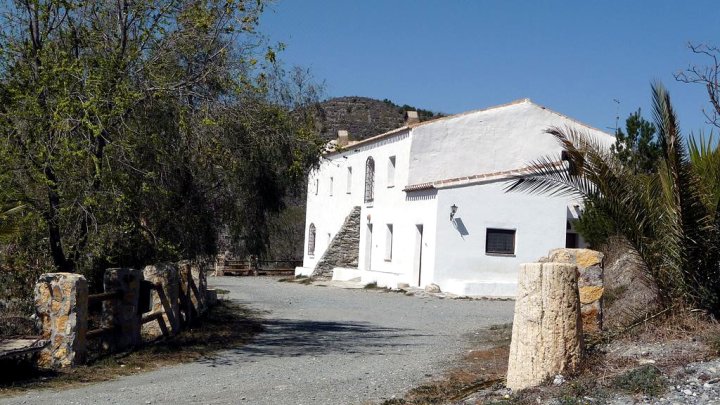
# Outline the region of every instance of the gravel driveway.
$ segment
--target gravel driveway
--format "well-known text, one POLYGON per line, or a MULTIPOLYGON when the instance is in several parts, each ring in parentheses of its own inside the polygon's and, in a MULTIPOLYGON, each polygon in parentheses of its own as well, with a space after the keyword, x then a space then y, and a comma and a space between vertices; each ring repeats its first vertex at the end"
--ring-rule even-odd
POLYGON ((112 381, 61 391, 32 391, 22 396, 3 399, 0 403, 70 404, 122 403, 133 404, 163 403, 182 404, 196 403, 209 404, 356 404, 381 401, 395 395, 400 396, 409 389, 439 374, 467 349, 474 332, 494 324, 506 323, 512 321, 513 301, 477 301, 414 297, 374 290, 355 290, 281 283, 269 278, 209 278, 211 286, 229 290, 231 299, 264 312, 266 329, 252 344, 228 350, 213 359, 169 367, 112 381))

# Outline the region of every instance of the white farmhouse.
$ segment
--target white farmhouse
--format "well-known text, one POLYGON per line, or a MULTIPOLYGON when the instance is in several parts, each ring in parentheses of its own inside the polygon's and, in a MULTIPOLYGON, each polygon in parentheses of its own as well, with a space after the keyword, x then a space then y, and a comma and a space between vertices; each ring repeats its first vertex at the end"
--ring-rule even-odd
POLYGON ((564 197, 550 197, 503 191, 510 177, 521 173, 538 157, 560 154, 561 148, 553 137, 543 131, 552 126, 579 129, 609 145, 614 137, 524 99, 504 105, 419 123, 416 114, 410 113, 405 126, 355 143, 347 143, 347 133, 340 133, 337 150, 325 154, 318 169, 309 174, 306 220, 305 252, 303 266, 296 269, 296 274, 345 280, 358 279, 363 282, 393 288, 402 283, 422 287, 434 282, 445 292, 474 296, 515 296, 519 263, 536 261, 554 247, 580 247, 583 243, 570 226, 579 213, 579 203, 564 197))

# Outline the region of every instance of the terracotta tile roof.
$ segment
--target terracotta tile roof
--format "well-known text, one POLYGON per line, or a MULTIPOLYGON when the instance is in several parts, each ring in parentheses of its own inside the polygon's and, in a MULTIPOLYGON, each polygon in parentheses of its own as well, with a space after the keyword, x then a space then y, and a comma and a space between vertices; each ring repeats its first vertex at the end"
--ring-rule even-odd
MULTIPOLYGON (((438 180, 430 182, 414 184, 406 186, 402 191, 411 192, 430 189, 444 188, 458 185, 463 186, 504 179, 519 175, 528 174, 539 166, 532 165, 525 167, 503 171, 493 172, 453 178, 438 180)), ((559 169, 563 167, 563 162, 557 161, 550 165, 559 169)))
POLYGON ((431 183, 418 183, 420 184, 410 185, 406 186, 402 191, 409 192, 421 191, 435 189, 435 186, 431 183))

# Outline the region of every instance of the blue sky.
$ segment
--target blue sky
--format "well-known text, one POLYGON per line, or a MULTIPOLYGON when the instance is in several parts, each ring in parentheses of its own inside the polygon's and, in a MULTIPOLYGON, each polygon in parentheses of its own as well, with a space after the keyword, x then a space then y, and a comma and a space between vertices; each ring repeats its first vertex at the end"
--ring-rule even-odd
POLYGON ((261 22, 261 30, 273 42, 284 42, 288 48, 279 56, 286 64, 309 67, 317 79, 326 81, 326 97, 357 95, 390 100, 446 113, 457 113, 504 103, 527 97, 540 104, 604 130, 612 131, 619 110, 621 126, 628 114, 641 107, 645 116, 650 119, 650 81, 659 79, 669 89, 685 134, 708 128, 701 111, 709 106, 702 86, 678 83, 671 75, 693 63, 704 64, 705 60, 687 50, 688 41, 720 44, 720 28, 717 1, 524 1, 280 0, 269 7, 261 22))

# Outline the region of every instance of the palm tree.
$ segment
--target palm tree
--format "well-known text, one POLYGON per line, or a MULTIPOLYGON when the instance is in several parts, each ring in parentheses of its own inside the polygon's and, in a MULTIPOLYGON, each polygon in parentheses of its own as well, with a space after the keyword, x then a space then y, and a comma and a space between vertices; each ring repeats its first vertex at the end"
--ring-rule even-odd
POLYGON ((646 264, 649 274, 656 282, 665 304, 680 301, 708 310, 716 315, 720 315, 720 198, 720 146, 712 147, 712 140, 689 144, 689 154, 682 142, 676 115, 671 104, 669 94, 661 84, 654 84, 652 88, 654 117, 662 149, 657 173, 636 174, 621 164, 606 147, 590 136, 570 128, 551 128, 546 131, 555 137, 563 148, 563 155, 544 157, 535 162, 533 172, 529 175, 512 179, 505 190, 540 194, 574 196, 584 200, 586 209, 601 226, 599 232, 609 235, 616 234, 624 238, 646 264), (562 159, 568 162, 562 165, 558 164, 562 159))

